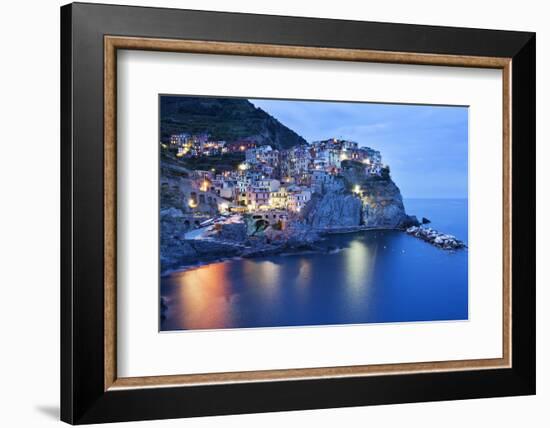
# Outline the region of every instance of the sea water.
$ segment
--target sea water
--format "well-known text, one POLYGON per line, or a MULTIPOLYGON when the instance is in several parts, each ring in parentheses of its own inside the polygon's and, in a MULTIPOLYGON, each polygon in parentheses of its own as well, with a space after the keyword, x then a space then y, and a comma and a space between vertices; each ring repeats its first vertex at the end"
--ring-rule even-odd
MULTIPOLYGON (((160 324, 161 330, 212 329, 328 325, 374 323, 419 322, 468 319, 468 250, 446 251, 399 231, 389 230, 374 230, 363 232, 329 236, 322 244, 330 250, 324 252, 280 255, 251 259, 233 259, 173 273, 161 279, 160 292, 167 306, 160 324)), ((441 232, 451 234, 468 243, 468 205, 466 199, 409 199, 404 201, 407 212, 431 220, 430 226, 441 232)))

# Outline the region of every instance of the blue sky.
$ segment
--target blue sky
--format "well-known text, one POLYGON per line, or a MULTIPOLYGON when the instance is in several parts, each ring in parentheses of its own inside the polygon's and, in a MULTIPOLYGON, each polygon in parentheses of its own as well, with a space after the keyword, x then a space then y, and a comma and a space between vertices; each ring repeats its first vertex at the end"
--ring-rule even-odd
POLYGON ((251 99, 252 103, 261 108, 310 142, 334 137, 356 141, 362 146, 368 146, 381 151, 383 162, 390 165, 391 175, 405 198, 467 198, 468 190, 467 172, 468 168, 468 107, 460 107, 358 103, 299 101, 251 99))

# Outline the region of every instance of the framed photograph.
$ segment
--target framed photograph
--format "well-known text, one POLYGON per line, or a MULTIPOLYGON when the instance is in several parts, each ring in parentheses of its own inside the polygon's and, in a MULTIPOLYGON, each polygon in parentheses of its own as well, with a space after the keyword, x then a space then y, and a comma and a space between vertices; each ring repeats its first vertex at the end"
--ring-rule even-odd
POLYGON ((75 424, 535 394, 535 37, 533 33, 75 3, 61 8, 62 249, 61 314, 61 420, 75 424))

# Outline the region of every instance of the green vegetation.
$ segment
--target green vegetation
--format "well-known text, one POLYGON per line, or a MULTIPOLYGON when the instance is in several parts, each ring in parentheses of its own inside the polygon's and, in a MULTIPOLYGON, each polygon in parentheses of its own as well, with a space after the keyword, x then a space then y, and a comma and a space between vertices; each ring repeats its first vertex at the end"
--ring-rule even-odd
POLYGON ((161 141, 168 142, 171 135, 182 133, 196 134, 207 133, 214 140, 233 141, 252 137, 261 144, 269 144, 276 148, 289 148, 296 145, 307 143, 304 139, 261 109, 256 107, 246 99, 175 96, 161 96, 160 111, 161 123, 160 121, 161 141))
POLYGON ((172 176, 187 177, 192 170, 214 171, 216 173, 221 173, 225 171, 235 171, 241 163, 245 162, 245 154, 240 152, 222 154, 218 155, 183 158, 178 158, 172 150, 161 147, 160 155, 162 174, 172 176))
POLYGON ((239 165, 245 161, 245 157, 244 153, 227 153, 222 155, 212 156, 206 156, 186 158, 181 158, 177 160, 180 165, 193 170, 210 170, 214 169, 216 173, 227 171, 233 171, 237 169, 239 165))
POLYGON ((388 166, 386 166, 382 168, 381 173, 381 178, 384 179, 390 179, 390 167, 388 166))

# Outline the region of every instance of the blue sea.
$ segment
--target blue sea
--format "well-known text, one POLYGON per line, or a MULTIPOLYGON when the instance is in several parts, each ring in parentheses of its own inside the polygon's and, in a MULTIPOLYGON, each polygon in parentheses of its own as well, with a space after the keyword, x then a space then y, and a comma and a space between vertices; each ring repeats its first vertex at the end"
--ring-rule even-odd
MULTIPOLYGON (((331 252, 280 255, 253 259, 234 259, 174 273, 161 279, 161 293, 167 305, 165 316, 161 321, 161 330, 212 329, 324 325, 459 320, 468 320, 468 250, 445 251, 399 231, 368 231, 364 232, 330 236, 323 244, 330 248, 331 252)), ((468 204, 466 199, 406 199, 405 204, 407 213, 428 218, 432 222, 429 226, 442 232, 451 234, 468 243, 468 204)))

